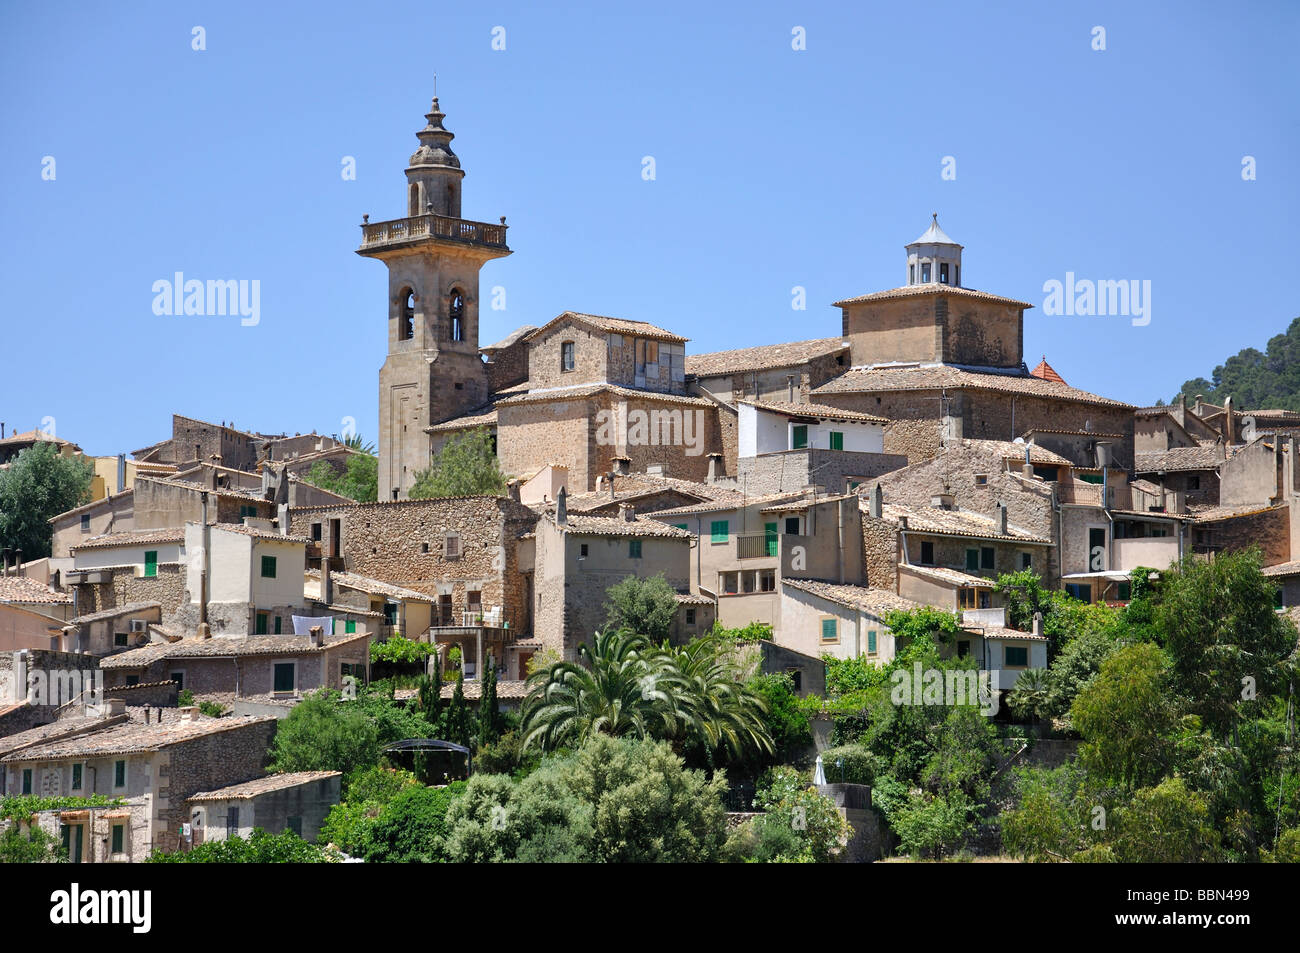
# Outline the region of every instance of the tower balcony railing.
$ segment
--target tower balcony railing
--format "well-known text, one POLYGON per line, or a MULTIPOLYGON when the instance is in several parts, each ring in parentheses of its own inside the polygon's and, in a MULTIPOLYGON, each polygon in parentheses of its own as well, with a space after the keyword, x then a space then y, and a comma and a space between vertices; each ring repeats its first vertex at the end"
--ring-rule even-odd
POLYGON ((376 223, 362 222, 362 251, 430 238, 441 239, 502 248, 506 247, 507 225, 476 222, 429 213, 421 215, 376 223))

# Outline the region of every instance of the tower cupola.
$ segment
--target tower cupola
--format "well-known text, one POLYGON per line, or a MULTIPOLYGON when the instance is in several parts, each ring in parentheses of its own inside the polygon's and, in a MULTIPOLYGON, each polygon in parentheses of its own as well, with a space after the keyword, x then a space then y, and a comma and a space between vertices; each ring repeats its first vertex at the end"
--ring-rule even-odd
POLYGON ((414 216, 429 213, 455 218, 461 216, 461 181, 464 175, 460 161, 449 144, 455 135, 443 126, 445 115, 440 109, 438 99, 434 96, 425 127, 416 134, 421 143, 410 160, 406 173, 408 181, 408 216, 414 216))
POLYGON ((931 226, 921 236, 906 245, 909 286, 936 283, 961 287, 961 257, 963 246, 955 242, 937 225, 937 213, 933 213, 931 226))

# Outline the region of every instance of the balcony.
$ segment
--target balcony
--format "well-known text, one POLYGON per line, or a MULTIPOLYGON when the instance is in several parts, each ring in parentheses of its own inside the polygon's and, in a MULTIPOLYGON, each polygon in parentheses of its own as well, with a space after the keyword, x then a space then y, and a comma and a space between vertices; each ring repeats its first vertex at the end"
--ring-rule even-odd
POLYGON ((759 534, 737 535, 737 559, 746 559, 778 556, 778 539, 777 535, 759 534))
POLYGON ((500 249, 507 252, 506 239, 507 225, 475 222, 433 214, 426 214, 417 216, 375 223, 362 223, 363 238, 358 253, 365 254, 433 239, 500 249))
POLYGON ((1129 572, 1140 567, 1164 569, 1179 558, 1179 545, 1177 536, 1161 537, 1125 538, 1114 540, 1114 564, 1111 568, 1116 571, 1129 572))

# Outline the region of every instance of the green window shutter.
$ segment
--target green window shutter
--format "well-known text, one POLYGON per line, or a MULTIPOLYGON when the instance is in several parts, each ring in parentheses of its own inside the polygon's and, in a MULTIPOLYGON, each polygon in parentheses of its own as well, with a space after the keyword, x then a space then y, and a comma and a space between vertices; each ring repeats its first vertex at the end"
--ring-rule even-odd
POLYGON ((276 578, 276 557, 264 555, 261 558, 261 575, 265 578, 276 578))
POLYGON ((114 824, 112 830, 111 853, 118 854, 122 853, 124 849, 124 825, 120 824, 114 824))
POLYGON ((991 547, 985 547, 981 549, 980 558, 980 562, 981 568, 987 569, 991 569, 995 568, 995 550, 991 547))
POLYGON ((345 634, 355 634, 356 630, 356 620, 345 620, 345 634))
POLYGON ((777 556, 779 543, 778 536, 778 524, 774 522, 764 524, 765 535, 766 551, 768 556, 777 556))
MULTIPOLYGON (((1284 608, 1284 593, 1282 587, 1279 586, 1275 591, 1274 602, 1274 607, 1278 609, 1284 608)), ((1125 601, 1129 600, 1132 586, 1128 583, 1121 583, 1119 587, 1120 593, 1120 599, 1125 601)))
POLYGON ((822 619, 822 642, 831 642, 836 641, 838 637, 837 626, 837 620, 833 618, 822 619))
POLYGON ((690 529, 687 523, 677 523, 673 525, 677 528, 684 530, 690 529))
POLYGON ((868 630, 868 654, 876 654, 878 650, 878 633, 874 630, 868 630))
POLYGON ((32 792, 32 769, 23 769, 22 778, 22 793, 29 796, 32 792))
POLYGON ((831 431, 829 435, 829 448, 832 450, 843 450, 843 432, 831 431))
POLYGON ((144 573, 146 577, 156 577, 157 573, 157 569, 158 555, 157 551, 146 551, 144 555, 145 562, 144 573))
POLYGON ((729 520, 715 520, 711 522, 711 542, 716 543, 727 543, 729 536, 729 520))
POLYGON ((114 787, 125 787, 126 779, 126 760, 119 760, 115 762, 114 771, 114 787))
POLYGON ((72 765, 72 781, 71 786, 73 790, 79 790, 82 788, 83 778, 82 772, 83 768, 82 764, 78 763, 72 765))
POLYGON ((1027 666, 1028 649, 1022 646, 1007 646, 1005 649, 1005 664, 1009 667, 1027 666))
POLYGON ((629 558, 636 559, 642 558, 642 541, 638 539, 629 540, 629 558))
POLYGON ((808 429, 806 425, 797 425, 792 428, 792 449, 801 449, 807 447, 808 435, 808 429))
POLYGON ((260 635, 267 634, 268 628, 268 618, 267 613, 259 612, 256 614, 255 627, 255 634, 260 635))
POLYGON ((273 691, 278 692, 290 692, 294 690, 294 663, 276 663, 273 670, 273 691))
POLYGON ((976 549, 968 549, 965 551, 966 569, 969 571, 975 571, 979 569, 979 551, 976 549))
POLYGON ((282 616, 276 615, 274 619, 274 634, 282 634, 282 616))

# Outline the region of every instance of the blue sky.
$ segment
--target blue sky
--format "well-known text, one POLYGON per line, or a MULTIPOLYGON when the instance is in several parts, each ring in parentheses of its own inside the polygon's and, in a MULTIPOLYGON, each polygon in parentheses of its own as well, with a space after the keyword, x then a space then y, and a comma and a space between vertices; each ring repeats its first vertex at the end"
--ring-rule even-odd
POLYGON ((482 345, 571 309, 652 321, 689 336, 691 353, 840 333, 835 300, 904 283, 904 244, 925 230, 931 211, 965 249, 963 283, 1036 303, 1026 316, 1025 351, 1031 367, 1043 353, 1070 384, 1139 404, 1153 403, 1246 345, 1261 347, 1299 314, 1295 258, 1300 132, 1293 56, 1300 19, 1296 3, 805 4, 795 3, 601 5, 424 3, 7 3, 0 12, 4 147, 0 154, 0 270, 5 306, 0 411, 9 433, 54 419, 58 434, 97 454, 128 451, 169 435, 172 411, 264 431, 339 431, 346 416, 368 437, 377 433, 377 373, 385 354, 385 267, 355 254, 363 212, 376 221, 404 215, 404 168, 438 75, 438 93, 465 170, 464 217, 486 222, 507 215, 513 255, 485 266, 480 289, 506 288, 505 311, 482 310, 482 345), (1127 317, 1045 317, 1043 283, 1070 271, 1082 278, 1151 280, 1151 324, 1136 328, 1127 317), (261 281, 260 319, 155 316, 152 284, 179 271, 189 277, 261 281), (806 288, 807 311, 791 309, 792 287, 806 288), (1242 181, 1243 155, 1257 160, 1257 180, 1242 181), (342 179, 343 156, 356 157, 356 180, 342 179), (1092 28, 1105 27, 1106 50, 1092 50, 1092 28), (943 156, 955 158, 956 179, 941 179, 943 156), (655 157, 656 179, 642 179, 642 157, 655 157), (206 50, 192 50, 193 27, 204 27, 206 50), (795 26, 806 30, 806 50, 791 49, 795 26), (55 180, 42 178, 44 156, 55 157, 55 180), (491 48, 496 26, 505 27, 505 51, 491 48))

